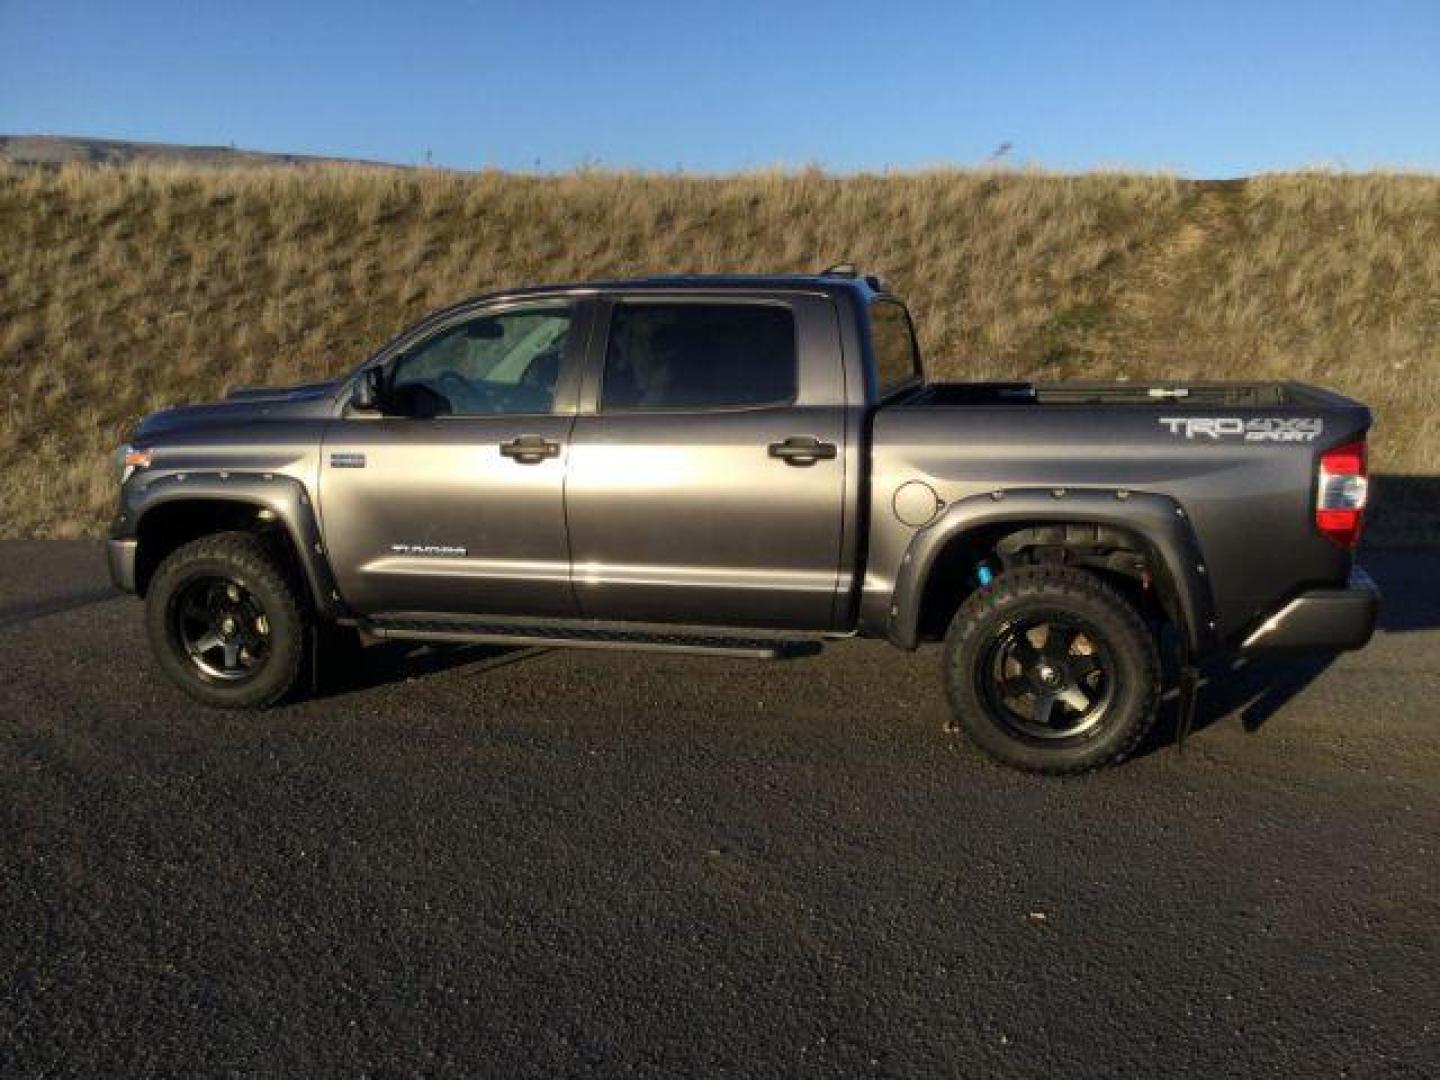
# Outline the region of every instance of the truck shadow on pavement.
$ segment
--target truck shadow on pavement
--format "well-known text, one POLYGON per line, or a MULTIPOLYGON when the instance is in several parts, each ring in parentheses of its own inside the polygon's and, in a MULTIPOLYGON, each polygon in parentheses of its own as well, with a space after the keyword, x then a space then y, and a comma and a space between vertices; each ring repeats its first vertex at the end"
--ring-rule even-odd
POLYGON ((538 658, 552 651, 546 648, 487 645, 456 645, 398 641, 382 641, 369 644, 363 648, 363 663, 353 662, 323 668, 318 674, 313 699, 328 699, 464 667, 472 674, 482 674, 498 668, 538 658))
POLYGON ((0 630, 32 621, 43 617, 67 612, 96 604, 120 600, 123 596, 112 587, 107 586, 100 588, 85 590, 39 600, 0 606, 0 630))
MULTIPOLYGON (((1369 503, 1366 515, 1366 544, 1382 548, 1433 547, 1440 539, 1440 476, 1389 474, 1372 475, 1369 503)), ((1362 560, 1367 562, 1375 553, 1362 547, 1362 560)))
MULTIPOLYGON (((1245 732, 1256 732, 1332 665, 1334 654, 1291 658, 1230 658, 1212 661, 1203 666, 1194 719, 1189 738, 1193 740, 1213 725, 1237 712, 1245 732)), ((1169 682, 1156 722, 1136 757, 1175 746, 1180 721, 1180 699, 1172 678, 1169 682)))
MULTIPOLYGON (((1334 663, 1336 654, 1292 657, 1220 658, 1204 665, 1191 737, 1237 712, 1245 732, 1256 732, 1334 663)), ((1379 586, 1382 598, 1376 635, 1440 629, 1440 551, 1379 548, 1361 551, 1360 561, 1379 586)), ((1156 724, 1137 757, 1174 745, 1178 731, 1180 704, 1173 674, 1156 724)))
MULTIPOLYGON (((1440 628, 1440 548, 1380 548, 1369 550, 1362 549, 1358 560, 1379 586, 1381 597, 1378 633, 1389 633, 1431 630, 1440 628)), ((1440 505, 1440 491, 1435 497, 1440 505)))

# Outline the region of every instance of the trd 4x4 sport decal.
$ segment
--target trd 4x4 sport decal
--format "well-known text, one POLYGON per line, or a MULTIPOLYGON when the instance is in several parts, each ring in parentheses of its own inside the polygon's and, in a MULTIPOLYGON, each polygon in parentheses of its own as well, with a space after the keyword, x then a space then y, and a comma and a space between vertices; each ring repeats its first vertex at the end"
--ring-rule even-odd
POLYGON ((1265 417, 1246 419, 1235 417, 1161 417, 1158 422, 1173 434, 1191 440, 1205 438, 1212 440, 1235 439, 1251 442, 1309 443, 1315 440, 1324 430, 1323 420, 1319 418, 1299 418, 1265 417))

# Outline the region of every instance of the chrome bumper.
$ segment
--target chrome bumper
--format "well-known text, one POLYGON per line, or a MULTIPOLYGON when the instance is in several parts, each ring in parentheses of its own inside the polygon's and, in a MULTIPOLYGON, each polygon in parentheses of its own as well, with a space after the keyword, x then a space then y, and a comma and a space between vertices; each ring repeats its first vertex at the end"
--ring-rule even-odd
POLYGON ((1267 618, 1243 640, 1239 651, 1246 653, 1352 650, 1363 647, 1371 638, 1377 619, 1380 596, 1378 588, 1363 568, 1356 565, 1346 586, 1308 590, 1298 595, 1267 618))

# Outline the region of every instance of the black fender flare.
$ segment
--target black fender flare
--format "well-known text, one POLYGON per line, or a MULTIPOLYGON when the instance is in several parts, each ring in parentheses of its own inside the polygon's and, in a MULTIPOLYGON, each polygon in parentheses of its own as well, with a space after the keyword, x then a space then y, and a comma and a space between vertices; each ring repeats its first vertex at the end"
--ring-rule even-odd
POLYGON ((149 475, 125 493, 122 511, 112 535, 138 536, 142 518, 159 507, 182 501, 209 500, 253 505, 259 511, 269 511, 290 538, 318 614, 329 620, 346 614, 323 544, 314 504, 303 482, 281 473, 219 470, 177 470, 159 475, 149 475))
POLYGON ((1190 655, 1201 656, 1213 649, 1215 624, 1212 592, 1198 540, 1184 507, 1168 496, 1121 489, 1020 489, 1001 489, 953 502, 931 523, 915 533, 901 561, 892 596, 885 636, 894 644, 905 649, 917 648, 922 599, 935 561, 949 543, 968 532, 997 525, 1072 522, 1112 526, 1138 535, 1150 548, 1149 553, 1168 579, 1160 584, 1172 594, 1190 655))

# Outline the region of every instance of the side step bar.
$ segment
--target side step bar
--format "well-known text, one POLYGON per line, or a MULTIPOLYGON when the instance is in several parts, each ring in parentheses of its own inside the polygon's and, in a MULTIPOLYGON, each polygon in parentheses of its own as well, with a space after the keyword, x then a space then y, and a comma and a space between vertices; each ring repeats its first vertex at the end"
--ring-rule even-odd
POLYGON ((772 636, 756 631, 734 631, 711 627, 686 627, 595 622, 531 621, 509 622, 407 617, 377 617, 359 623, 362 629, 382 639, 454 643, 649 651, 756 659, 786 659, 819 654, 823 646, 820 639, 772 636))

